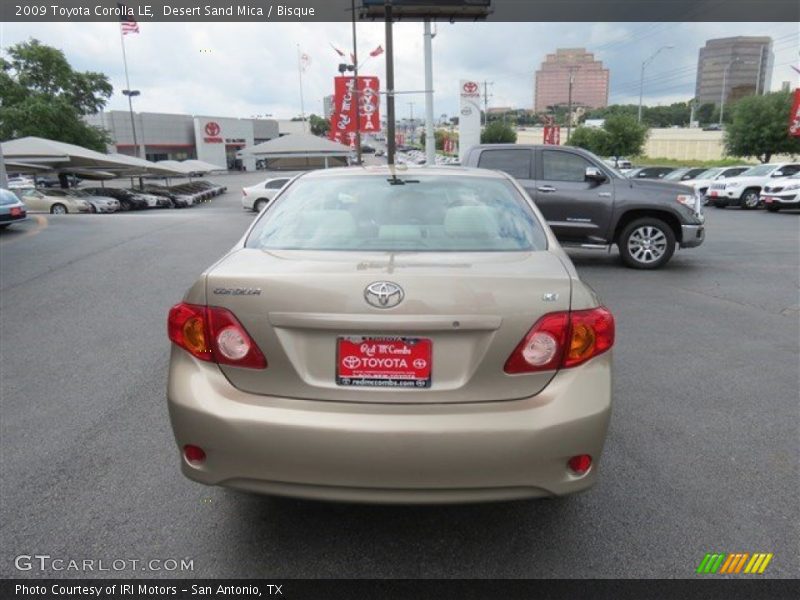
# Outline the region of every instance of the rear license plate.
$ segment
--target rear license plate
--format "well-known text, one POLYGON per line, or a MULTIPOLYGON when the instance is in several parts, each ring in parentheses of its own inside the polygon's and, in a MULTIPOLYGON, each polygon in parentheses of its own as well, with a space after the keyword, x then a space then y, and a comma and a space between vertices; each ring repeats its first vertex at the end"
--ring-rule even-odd
POLYGON ((10 214, 12 217, 21 216, 24 214, 22 209, 18 207, 14 207, 10 209, 10 214))
POLYGON ((336 380, 338 385, 347 386, 401 388, 427 388, 431 386, 432 360, 432 340, 423 338, 350 336, 337 338, 337 357, 336 380))
POLYGON ((718 193, 718 192, 713 190, 708 194, 712 197, 717 197, 718 193))

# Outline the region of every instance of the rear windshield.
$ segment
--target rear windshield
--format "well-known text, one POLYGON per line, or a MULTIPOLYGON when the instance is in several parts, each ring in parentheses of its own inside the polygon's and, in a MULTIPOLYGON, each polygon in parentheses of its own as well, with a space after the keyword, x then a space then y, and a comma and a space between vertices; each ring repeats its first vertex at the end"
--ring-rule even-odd
POLYGON ((544 231, 530 207, 509 180, 495 178, 444 176, 403 176, 391 179, 386 176, 355 177, 343 175, 335 178, 299 179, 262 215, 247 240, 246 247, 265 249, 334 250, 357 251, 499 251, 544 250, 547 245, 544 231))
POLYGON ((0 188, 0 205, 4 205, 15 204, 19 202, 19 199, 11 192, 0 188))

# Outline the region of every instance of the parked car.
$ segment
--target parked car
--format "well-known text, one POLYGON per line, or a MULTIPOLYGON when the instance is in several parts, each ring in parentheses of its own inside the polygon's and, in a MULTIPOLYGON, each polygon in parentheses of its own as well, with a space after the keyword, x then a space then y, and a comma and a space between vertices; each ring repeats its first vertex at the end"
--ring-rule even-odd
POLYGON ((800 172, 781 181, 767 185, 763 188, 762 196, 766 209, 771 212, 777 212, 782 209, 796 209, 800 208, 800 172))
POLYGON ((708 204, 708 197, 707 195, 709 186, 715 181, 719 181, 737 176, 752 167, 745 164, 745 166, 725 167, 719 167, 708 169, 697 175, 692 179, 682 181, 685 185, 690 185, 694 188, 696 192, 703 196, 704 204, 708 204))
POLYGON ((70 190, 58 189, 49 189, 47 195, 51 196, 80 198, 88 202, 90 206, 90 212, 97 213, 110 213, 118 211, 120 207, 119 201, 111 197, 90 194, 81 190, 69 189, 70 190))
POLYGON ((707 170, 705 167, 694 168, 684 167, 682 168, 678 168, 663 176, 662 180, 684 183, 692 179, 707 170))
POLYGON ((737 177, 729 178, 723 182, 715 182, 709 188, 710 203, 717 208, 724 208, 728 206, 739 206, 744 209, 753 209, 758 207, 760 203, 760 195, 763 188, 769 185, 775 185, 777 179, 785 178, 800 172, 800 163, 780 163, 776 164, 764 164, 753 167, 742 173, 737 177))
POLYGON ((167 187, 155 184, 146 184, 140 191, 146 192, 146 193, 166 198, 171 202, 173 207, 182 208, 192 206, 194 202, 193 196, 179 193, 174 193, 167 187))
POLYGON ((610 250, 612 244, 618 245, 623 263, 632 268, 651 269, 660 267, 667 263, 677 247, 689 248, 698 246, 704 242, 705 232, 701 198, 690 188, 677 183, 622 177, 595 155, 580 148, 510 144, 477 145, 469 149, 462 165, 503 170, 517 179, 539 208, 562 245, 590 249, 610 250))
POLYGON ((148 208, 148 202, 140 196, 122 188, 102 187, 89 187, 87 188, 82 188, 85 192, 96 195, 112 197, 119 201, 121 211, 140 210, 148 208))
POLYGON ((146 202, 148 208, 171 208, 173 205, 172 201, 167 197, 139 189, 133 188, 129 188, 125 191, 129 191, 146 202))
POLYGON ((5 229, 14 223, 24 221, 28 219, 26 206, 15 194, 8 190, 4 189, 0 189, 0 229, 5 229))
MULTIPOLYGON (((61 188, 61 179, 57 176, 48 176, 44 177, 36 177, 36 183, 37 187, 54 188, 61 188)), ((67 183, 70 188, 78 186, 82 180, 73 175, 67 175, 66 177, 67 183)))
POLYGON ((651 166, 647 167, 635 168, 625 173, 626 177, 633 179, 661 179, 675 170, 675 167, 659 166, 651 166))
POLYGON ((84 199, 69 195, 50 194, 49 191, 44 192, 31 187, 32 188, 20 188, 13 190, 17 195, 25 204, 29 212, 45 212, 58 215, 72 213, 87 213, 91 212, 91 205, 84 199))
POLYGON ((262 211, 239 243, 202 275, 167 317, 171 343, 167 397, 182 473, 193 481, 269 494, 363 502, 457 502, 565 495, 584 490, 596 481, 611 408, 611 349, 614 342, 614 319, 577 273, 525 191, 505 173, 466 169, 370 167, 311 171, 295 178, 272 209, 262 211))
POLYGON ((18 188, 34 187, 34 181, 32 177, 21 175, 14 175, 8 177, 8 185, 9 189, 18 188))
POLYGON ((247 210, 252 210, 256 212, 261 212, 267 205, 292 178, 286 177, 268 179, 252 186, 242 188, 242 207, 247 210))

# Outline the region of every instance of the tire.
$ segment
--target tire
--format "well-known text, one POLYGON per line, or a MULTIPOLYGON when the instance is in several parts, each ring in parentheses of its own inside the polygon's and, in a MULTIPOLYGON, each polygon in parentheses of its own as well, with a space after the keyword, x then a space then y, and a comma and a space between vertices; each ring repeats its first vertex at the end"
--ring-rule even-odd
POLYGON ((268 200, 264 199, 260 199, 255 202, 253 210, 259 214, 266 206, 268 202, 268 200))
POLYGON ((766 210, 769 212, 775 213, 779 211, 780 209, 780 207, 776 205, 772 204, 773 205, 767 205, 766 210))
POLYGON ((675 234, 669 225, 661 219, 649 217, 634 220, 622 230, 617 241, 622 261, 627 267, 638 269, 658 269, 668 262, 674 253, 676 245, 675 234))
POLYGON ((55 215, 64 214, 68 214, 68 211, 65 205, 58 203, 51 205, 50 213, 55 215))
POLYGON ((760 200, 759 189, 752 188, 744 191, 740 199, 740 205, 742 209, 749 210, 756 209, 759 205, 760 200))
POLYGON ((5 223, 7 224, 0 224, 0 230, 4 230, 10 226, 10 223, 5 223))
POLYGON ((90 204, 90 212, 94 214, 95 214, 98 212, 96 207, 92 204, 90 204))

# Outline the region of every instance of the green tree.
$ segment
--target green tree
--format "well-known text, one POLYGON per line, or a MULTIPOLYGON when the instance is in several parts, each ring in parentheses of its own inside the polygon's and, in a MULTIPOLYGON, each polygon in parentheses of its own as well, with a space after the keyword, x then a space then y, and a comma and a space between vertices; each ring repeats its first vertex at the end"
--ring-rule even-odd
POLYGON ((601 156, 609 154, 608 149, 608 133, 603 129, 595 127, 580 126, 572 131, 569 142, 569 145, 583 148, 601 156))
POLYGON ((702 125, 707 124, 712 122, 712 118, 715 112, 715 105, 712 103, 704 103, 697 108, 695 114, 695 119, 702 125))
POLYGON ((500 143, 515 143, 517 139, 517 135, 514 129, 509 125, 500 121, 495 121, 488 124, 481 133, 480 141, 485 144, 500 143))
POLYGON ((788 135, 788 128, 792 104, 792 94, 787 91, 766 94, 762 96, 752 96, 740 99, 732 109, 732 120, 726 129, 724 139, 727 154, 740 157, 755 157, 763 163, 767 163, 774 154, 800 154, 800 139, 788 135))
POLYGON ((606 117, 602 128, 578 127, 571 135, 569 145, 581 147, 600 155, 617 156, 633 156, 640 155, 648 134, 647 126, 638 123, 635 117, 622 114, 617 114, 606 117))
POLYGON ((0 139, 10 139, 25 136, 37 136, 75 144, 101 151, 105 151, 108 135, 104 130, 91 126, 83 121, 82 116, 96 113, 104 107, 113 90, 108 78, 103 74, 95 72, 80 72, 73 70, 62 51, 42 44, 37 40, 33 39, 10 46, 6 51, 8 58, 0 58, 0 139))
POLYGON ((316 136, 325 136, 328 132, 330 128, 330 122, 329 120, 314 114, 311 114, 309 118, 310 128, 311 133, 316 136))

